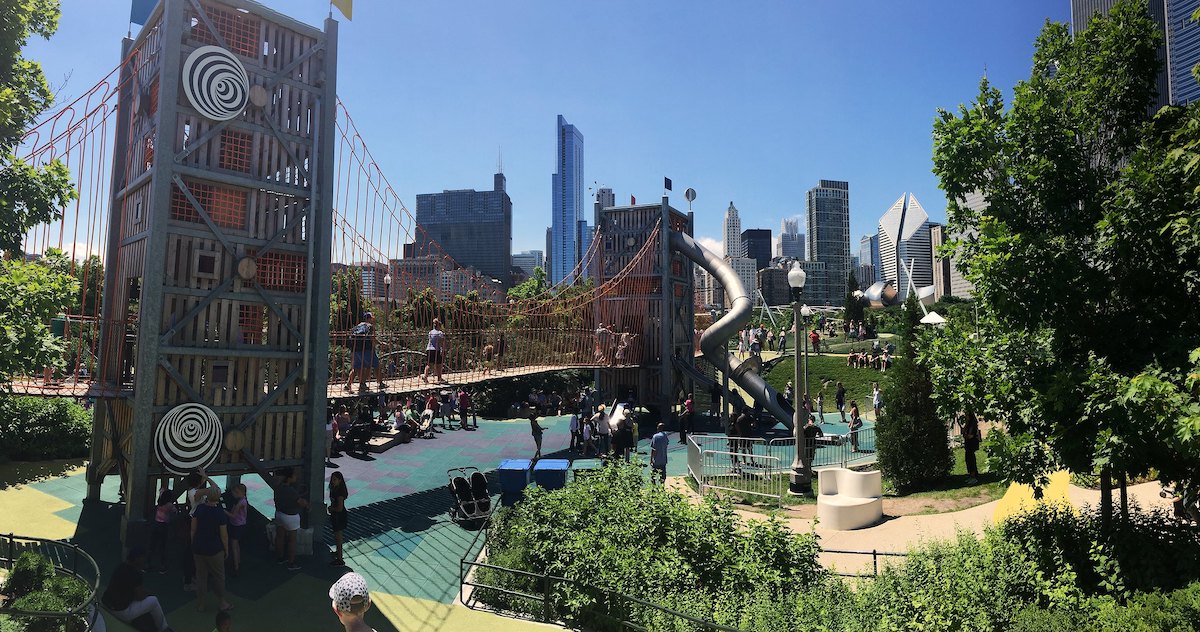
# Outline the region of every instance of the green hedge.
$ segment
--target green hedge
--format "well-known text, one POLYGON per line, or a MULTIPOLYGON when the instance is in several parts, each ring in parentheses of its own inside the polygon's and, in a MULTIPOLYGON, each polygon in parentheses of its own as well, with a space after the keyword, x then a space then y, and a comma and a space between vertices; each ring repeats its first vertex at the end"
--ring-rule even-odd
MULTIPOLYGON (((740 629, 766 632, 887 630, 1200 630, 1200 562, 1200 535, 1162 513, 1133 511, 1130 520, 1103 535, 1097 514, 1047 504, 988 529, 982 538, 966 531, 951 541, 925 543, 912 549, 903 561, 885 568, 876 579, 847 581, 828 574, 816 563, 817 537, 789 533, 779 521, 741 522, 727 505, 710 499, 695 505, 677 494, 646 486, 637 470, 614 466, 553 493, 531 488, 525 501, 497 513, 489 539, 489 563, 538 574, 545 573, 628 594, 695 616, 740 629)), ((603 600, 599 592, 561 585, 552 590, 550 615, 586 629, 616 629, 615 619, 634 621, 649 630, 691 630, 679 618, 633 603, 603 600)), ((541 580, 481 568, 477 577, 484 583, 540 596, 541 580)), ((501 608, 541 616, 543 603, 481 589, 476 594, 482 601, 501 608)))
POLYGON ((91 433, 92 414, 72 400, 61 398, 45 398, 26 396, 2 396, 0 400, 0 461, 11 460, 38 460, 80 458, 87 456, 91 433))

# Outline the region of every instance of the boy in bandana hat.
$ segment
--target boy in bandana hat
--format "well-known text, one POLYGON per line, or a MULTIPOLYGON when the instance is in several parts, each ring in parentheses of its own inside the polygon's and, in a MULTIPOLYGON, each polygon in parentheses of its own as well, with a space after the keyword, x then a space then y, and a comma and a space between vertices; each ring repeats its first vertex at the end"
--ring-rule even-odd
POLYGON ((335 613, 347 632, 376 632, 364 620, 364 615, 371 605, 369 590, 365 579, 358 573, 351 572, 344 575, 334 583, 330 589, 329 593, 335 613))

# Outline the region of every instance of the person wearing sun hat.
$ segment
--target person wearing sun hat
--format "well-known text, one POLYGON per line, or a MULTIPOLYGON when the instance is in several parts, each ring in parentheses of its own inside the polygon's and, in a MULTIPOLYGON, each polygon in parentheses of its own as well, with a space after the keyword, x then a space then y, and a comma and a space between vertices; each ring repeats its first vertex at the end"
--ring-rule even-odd
POLYGON ((331 586, 329 593, 335 613, 347 632, 376 632, 364 621, 364 616, 371 605, 370 595, 366 580, 359 574, 352 571, 342 576, 331 586))

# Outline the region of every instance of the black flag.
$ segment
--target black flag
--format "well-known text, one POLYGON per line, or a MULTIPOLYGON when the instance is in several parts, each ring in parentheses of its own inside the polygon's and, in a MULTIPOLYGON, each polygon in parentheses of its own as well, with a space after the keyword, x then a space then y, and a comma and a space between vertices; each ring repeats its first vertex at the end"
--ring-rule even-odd
POLYGON ((672 190, 672 182, 670 178, 668 178, 664 177, 664 189, 668 191, 672 190))

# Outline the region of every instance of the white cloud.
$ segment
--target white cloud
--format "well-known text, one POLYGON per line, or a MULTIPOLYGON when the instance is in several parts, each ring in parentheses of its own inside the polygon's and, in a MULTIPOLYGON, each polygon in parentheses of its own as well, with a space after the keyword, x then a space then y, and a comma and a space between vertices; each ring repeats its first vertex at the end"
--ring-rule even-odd
POLYGON ((705 236, 696 237, 696 241, 701 245, 713 253, 719 256, 722 256, 724 252, 723 242, 713 238, 705 236))

